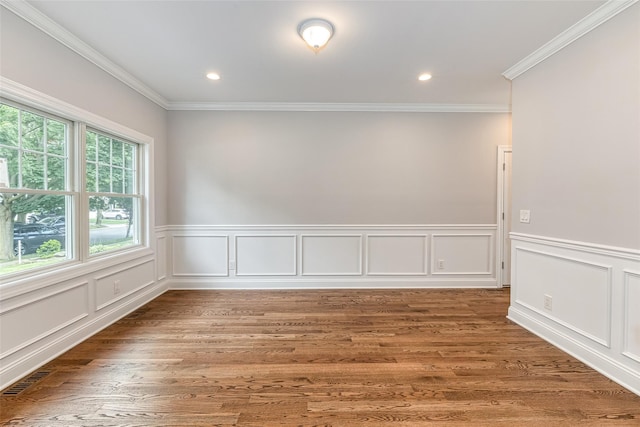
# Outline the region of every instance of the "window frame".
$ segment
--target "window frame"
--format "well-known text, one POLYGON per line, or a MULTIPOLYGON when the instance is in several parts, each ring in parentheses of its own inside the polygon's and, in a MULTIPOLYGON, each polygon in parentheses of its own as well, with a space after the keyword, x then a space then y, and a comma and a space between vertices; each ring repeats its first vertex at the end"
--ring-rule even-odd
MULTIPOLYGON (((72 126, 68 128, 67 165, 67 191, 61 192, 72 199, 67 213, 66 242, 65 250, 73 254, 70 258, 50 266, 38 267, 14 273, 0 275, 0 288, 3 294, 10 295, 14 293, 19 294, 59 283, 61 279, 112 266, 154 254, 155 250, 154 229, 153 188, 153 138, 130 128, 4 78, 0 77, 0 101, 10 106, 67 123, 72 126), (117 139, 135 144, 137 148, 137 171, 136 188, 139 199, 138 226, 138 243, 126 247, 89 256, 89 218, 83 212, 89 212, 89 196, 85 188, 86 176, 85 136, 87 128, 109 135, 117 139)), ((20 189, 21 193, 41 193, 41 190, 20 189)))
MULTIPOLYGON (((81 162, 84 169, 82 174, 80 195, 83 200, 83 217, 87 216, 87 225, 86 230, 88 234, 86 241, 87 245, 85 254, 87 258, 96 258, 142 246, 148 245, 148 241, 144 238, 144 202, 145 196, 140 186, 143 181, 143 168, 141 159, 144 157, 142 144, 134 142, 124 138, 115 136, 108 132, 92 127, 85 125, 81 140, 82 150, 82 157, 81 162), (135 148, 133 189, 133 193, 120 193, 93 191, 100 188, 95 188, 90 191, 87 187, 87 173, 86 169, 88 161, 86 150, 87 144, 86 137, 89 132, 93 132, 100 136, 118 140, 120 142, 133 144, 135 148), (96 196, 117 197, 137 199, 137 203, 132 206, 132 212, 129 214, 135 217, 136 222, 135 226, 137 234, 134 238, 134 243, 123 248, 92 254, 90 252, 91 245, 88 239, 90 238, 90 228, 88 217, 90 202, 90 198, 96 196)), ((98 182, 98 178, 96 176, 96 187, 99 187, 98 182)), ((96 165, 100 160, 96 158, 96 165)))
MULTIPOLYGON (((12 274, 0 275, 2 279, 34 272, 53 270, 60 267, 78 260, 78 252, 75 240, 76 229, 73 222, 74 212, 80 200, 80 194, 76 178, 72 172, 75 159, 73 147, 76 123, 63 117, 8 99, 0 98, 0 103, 18 110, 19 117, 25 112, 63 123, 66 127, 66 147, 65 160, 66 174, 64 178, 64 190, 35 189, 22 186, 22 179, 23 169, 19 166, 19 187, 10 188, 10 192, 18 194, 48 195, 64 197, 65 213, 65 221, 69 220, 69 226, 65 228, 65 259, 50 266, 37 267, 12 274)), ((22 148, 23 141, 20 141, 17 148, 19 165, 21 165, 21 157, 23 152, 27 151, 44 155, 46 160, 46 148, 42 153, 32 150, 22 148)), ((19 118, 19 137, 22 139, 22 122, 19 118)), ((46 175, 43 179, 46 187, 46 175)), ((13 147, 6 146, 10 149, 13 147)), ((1 188, 0 192, 4 192, 1 188)))

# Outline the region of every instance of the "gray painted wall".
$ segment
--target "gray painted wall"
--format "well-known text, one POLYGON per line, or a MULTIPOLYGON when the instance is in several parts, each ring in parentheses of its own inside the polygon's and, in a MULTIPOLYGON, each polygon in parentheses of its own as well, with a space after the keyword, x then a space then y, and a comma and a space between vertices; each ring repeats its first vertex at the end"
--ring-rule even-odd
POLYGON ((5 77, 146 134, 155 139, 155 186, 156 224, 398 224, 495 223, 496 146, 510 144, 510 116, 505 114, 402 113, 167 112, 91 63, 3 8, 0 48, 3 56, 0 73, 5 77))
POLYGON ((317 112, 229 112, 169 111, 169 191, 170 195, 169 222, 176 225, 235 224, 391 224, 496 223, 496 170, 497 146, 510 144, 510 118, 508 114, 317 112))
POLYGON ((0 75, 31 88, 138 131, 154 138, 155 162, 155 225, 166 225, 166 111, 107 73, 4 8, 0 8, 0 49, 2 53, 2 60, 0 64, 0 75))
POLYGON ((636 249, 640 249, 640 4, 636 4, 513 81, 513 231, 525 233, 636 249), (531 224, 520 224, 518 216, 521 209, 531 209, 531 224))

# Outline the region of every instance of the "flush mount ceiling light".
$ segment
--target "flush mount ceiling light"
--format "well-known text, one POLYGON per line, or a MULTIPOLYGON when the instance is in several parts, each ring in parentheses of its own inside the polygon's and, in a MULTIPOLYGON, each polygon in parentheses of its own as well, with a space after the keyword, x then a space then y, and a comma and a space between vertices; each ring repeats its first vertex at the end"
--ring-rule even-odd
POLYGON ((220 80, 220 75, 214 72, 211 72, 207 74, 206 77, 211 80, 220 80))
POLYGON ((431 79, 432 77, 432 75, 427 73, 422 73, 424 74, 419 75, 418 80, 421 81, 426 81, 431 79))
POLYGON ((301 23, 298 28, 298 32, 301 37, 313 51, 317 53, 320 50, 326 45, 331 38, 334 32, 334 27, 329 21, 322 19, 309 19, 301 23))

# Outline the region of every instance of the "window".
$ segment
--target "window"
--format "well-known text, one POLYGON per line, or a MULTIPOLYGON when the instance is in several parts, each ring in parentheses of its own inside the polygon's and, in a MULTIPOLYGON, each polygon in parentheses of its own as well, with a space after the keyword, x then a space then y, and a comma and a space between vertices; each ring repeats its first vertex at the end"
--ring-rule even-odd
POLYGON ((51 265, 71 260, 85 262, 105 254, 129 249, 142 244, 141 223, 144 195, 142 187, 142 160, 145 153, 142 144, 120 138, 99 129, 88 128, 84 123, 68 120, 2 100, 0 104, 0 277, 40 268, 56 268, 51 265))
POLYGON ((68 171, 69 167, 69 139, 71 124, 63 120, 2 103, 0 109, 0 264, 2 274, 53 264, 73 257, 73 248, 68 245, 70 231, 65 228, 76 193, 70 191, 68 171))
POLYGON ((136 244, 140 241, 138 234, 139 226, 137 213, 140 209, 140 196, 137 183, 137 144, 119 140, 98 132, 90 130, 86 132, 86 190, 89 197, 90 241, 90 253, 95 254, 136 244))

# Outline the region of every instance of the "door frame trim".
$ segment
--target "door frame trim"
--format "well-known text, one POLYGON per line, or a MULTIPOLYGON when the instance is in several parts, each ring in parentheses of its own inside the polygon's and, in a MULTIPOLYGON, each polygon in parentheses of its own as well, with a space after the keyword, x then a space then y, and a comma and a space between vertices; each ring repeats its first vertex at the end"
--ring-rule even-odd
POLYGON ((504 184, 505 172, 503 166, 505 153, 512 153, 512 146, 508 145, 499 145, 497 152, 497 203, 496 222, 497 226, 496 245, 496 283, 498 288, 502 288, 503 286, 504 271, 501 264, 503 260, 503 256, 505 251, 503 234, 504 232, 504 221, 501 214, 504 212, 504 184))

